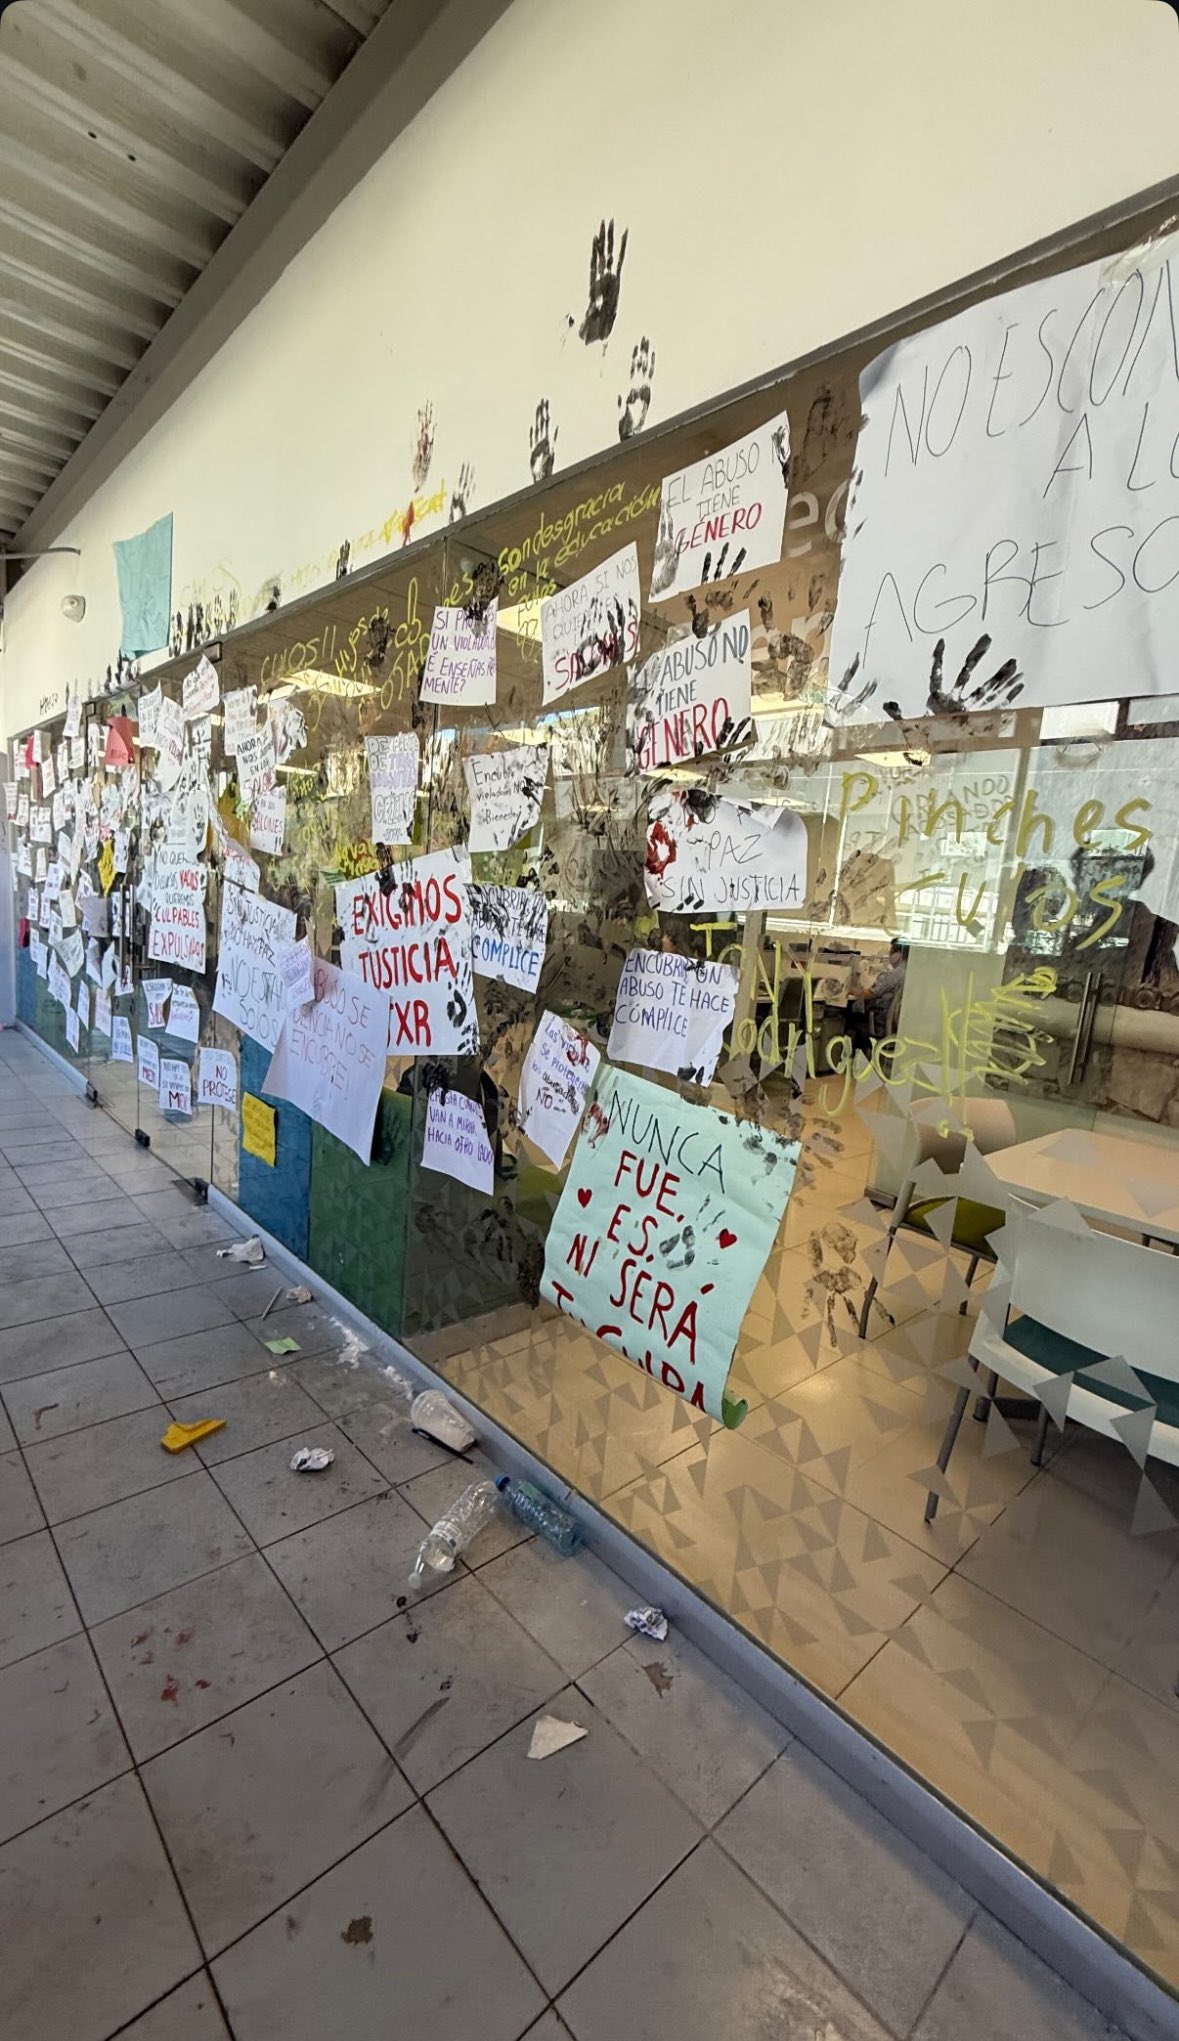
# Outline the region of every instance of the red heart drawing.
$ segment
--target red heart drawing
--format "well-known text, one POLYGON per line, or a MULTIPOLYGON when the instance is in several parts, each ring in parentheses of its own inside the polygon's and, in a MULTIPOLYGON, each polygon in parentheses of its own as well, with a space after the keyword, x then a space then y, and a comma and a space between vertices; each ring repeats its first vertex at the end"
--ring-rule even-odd
POLYGON ((729 1229, 723 1228, 719 1235, 719 1246, 723 1249, 727 1248, 736 1243, 737 1239, 737 1235, 729 1229))
POLYGON ((580 1206, 584 1209, 590 1203, 592 1196, 592 1191, 588 1188, 578 1188, 577 1197, 580 1206))

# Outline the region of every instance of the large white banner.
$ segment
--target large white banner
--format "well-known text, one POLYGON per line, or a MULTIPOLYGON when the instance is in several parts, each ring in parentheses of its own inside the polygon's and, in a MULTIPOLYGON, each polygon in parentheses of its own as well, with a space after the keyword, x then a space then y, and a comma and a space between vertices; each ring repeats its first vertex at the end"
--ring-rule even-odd
POLYGON ((318 957, 314 964, 315 999, 305 1009, 287 1015, 263 1085, 266 1095, 290 1101, 353 1150, 364 1165, 370 1163, 374 1122, 384 1077, 386 1044, 389 1030, 388 995, 318 957))
POLYGON ((296 913, 230 882, 223 886, 216 988, 213 1009, 265 1047, 274 1050, 286 1016, 283 980, 277 962, 278 945, 294 938, 296 913))
POLYGON ((865 720, 1170 693, 1179 687, 1179 279, 1170 269, 1179 237, 1097 262, 989 300, 892 348, 871 364, 860 381, 864 418, 856 453, 830 661, 829 706, 834 721, 865 720))

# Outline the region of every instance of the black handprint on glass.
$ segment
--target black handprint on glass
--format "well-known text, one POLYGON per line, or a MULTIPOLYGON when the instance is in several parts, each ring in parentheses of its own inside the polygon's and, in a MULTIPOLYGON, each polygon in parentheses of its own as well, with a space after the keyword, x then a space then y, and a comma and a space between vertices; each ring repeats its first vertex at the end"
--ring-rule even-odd
MULTIPOLYGON (((957 677, 947 692, 943 686, 944 639, 937 640, 931 662, 929 689, 924 713, 945 716, 961 722, 969 713, 1012 704, 1023 691, 1022 677, 1014 657, 1003 662, 989 678, 970 685, 976 670, 990 649, 993 639, 985 632, 978 638, 965 659, 957 677)), ((899 721, 902 713, 898 702, 884 702, 886 714, 899 721)))
POLYGON ((672 509, 665 502, 661 510, 654 552, 651 581, 651 596, 656 597, 670 589, 675 580, 680 551, 672 509))
POLYGON ((578 330, 579 337, 586 345, 607 341, 613 330, 617 315, 622 271, 628 239, 628 229, 622 231, 615 263, 615 223, 612 218, 608 223, 603 220, 592 243, 589 274, 589 290, 587 308, 578 330))
POLYGON ((551 424, 550 404, 547 398, 542 398, 536 408, 535 419, 529 435, 531 476, 534 484, 546 480, 552 475, 555 463, 555 446, 558 429, 551 424))

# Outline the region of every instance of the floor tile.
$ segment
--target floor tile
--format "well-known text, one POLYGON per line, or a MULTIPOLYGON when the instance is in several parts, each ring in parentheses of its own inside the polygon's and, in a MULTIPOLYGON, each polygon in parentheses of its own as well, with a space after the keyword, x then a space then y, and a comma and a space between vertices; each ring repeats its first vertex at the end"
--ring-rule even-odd
POLYGON ((266 1337, 290 1336, 299 1339, 303 1354, 290 1362, 291 1371, 329 1416, 338 1417, 372 1405, 387 1405, 390 1389, 367 1350, 340 1344, 324 1325, 324 1316, 313 1305, 272 1314, 265 1322, 266 1337), (314 1315, 320 1329, 306 1323, 314 1315), (271 1329, 278 1323, 282 1327, 278 1332, 271 1329), (324 1341, 332 1350, 322 1350, 324 1341))
POLYGON ((12 1451, 0 1457, 0 1546, 42 1529, 45 1523, 45 1517, 19 1451, 12 1451))
POLYGON ((168 1251, 168 1243, 157 1229, 137 1220, 133 1223, 118 1225, 79 1234, 65 1234, 63 1239, 75 1264, 87 1276, 101 1268, 142 1259, 168 1251))
MULTIPOLYGON (((412 1597, 409 1575, 426 1528, 397 1496, 387 1491, 267 1547, 267 1559, 326 1648, 333 1650, 393 1616, 401 1603, 408 1607, 412 1597)), ((427 1596, 453 1584, 456 1576, 438 1575, 426 1582, 427 1596)), ((298 1476, 300 1481, 325 1477, 298 1476)))
POLYGON ((479 1894, 422 1809, 413 1808, 350 1856, 211 1966, 238 2041, 320 2041, 339 2030, 345 2007, 347 2041, 390 2041, 390 2007, 408 2041, 516 2041, 544 2006, 543 1996, 479 1894))
POLYGON ((27 1280, 58 1276, 74 1272, 71 1260, 61 1242, 55 1239, 51 1239, 10 1246, 0 1246, 0 1288, 27 1280))
MULTIPOLYGON (((864 2041, 887 2041, 886 2031, 853 1998, 804 1941, 711 1841, 705 1841, 596 1957, 558 2003, 577 2041, 707 2041, 864 2041)), ((970 2041, 999 2041, 996 2031, 979 2028, 970 2041)), ((536 1769, 548 1770, 557 1758, 536 1769)))
MULTIPOLYGON (((233 1264, 220 1264, 220 1275, 209 1274, 203 1277, 236 1317, 248 1321, 260 1318, 277 1294, 279 1303, 290 1286, 279 1271, 270 1265, 254 1270, 238 1269, 231 1276, 225 1273, 233 1264)), ((198 1277, 190 1254, 184 1258, 195 1281, 198 1277)))
POLYGON ((392 1484, 398 1485, 441 1466, 457 1464, 472 1481, 479 1477, 463 1462, 455 1463, 452 1452, 414 1431, 407 1406, 403 1402, 377 1401, 339 1418, 340 1428, 392 1484))
POLYGON ((634 1598, 617 1577, 584 1549, 566 1560, 537 1539, 516 1547, 480 1569, 480 1579, 571 1677, 577 1678, 628 1636, 623 1619, 634 1598))
POLYGON ((0 1383, 8 1383, 67 1365, 125 1351, 124 1343, 103 1310, 96 1308, 93 1296, 88 1295, 89 1308, 0 1329, 0 1383))
POLYGON ((40 1164, 47 1165, 68 1164, 82 1159, 84 1154, 77 1142, 61 1133, 60 1138, 53 1138, 50 1131, 38 1132, 34 1127, 0 1135, 0 1155, 14 1167, 34 1167, 40 1164))
POLYGON ((242 1556, 250 1547, 250 1540, 209 1474, 200 1469, 185 1478, 110 1505, 60 1527, 56 1541, 69 1579, 87 1624, 94 1624, 242 1556))
POLYGON ((97 1626, 91 1638, 137 1761, 153 1756, 304 1669, 321 1655, 320 1647, 263 1558, 253 1553, 145 1602, 97 1626))
POLYGON ((15 1216, 40 1215, 31 1194, 20 1185, 19 1181, 14 1177, 12 1183, 0 1186, 0 1218, 7 1218, 15 1216))
POLYGON ((152 1406, 161 1407, 156 1391, 131 1354, 122 1352, 9 1383, 2 1397, 20 1440, 29 1445, 112 1418, 125 1415, 152 1406))
POLYGON ((91 1648, 84 1637, 74 1635, 0 1671, 0 1720, 5 1725, 0 1745, 0 1843, 130 1769, 130 1755, 107 1696, 91 1648))
POLYGON ((77 1632, 81 1626, 69 1588, 49 1532, 43 1530, 0 1547, 0 1667, 77 1632))
POLYGON ((651 1774, 593 1706, 572 1688, 555 1695, 547 1712, 589 1728, 588 1737, 540 1762, 526 1758, 535 1718, 529 1719, 475 1758, 430 1795, 428 1806, 549 1994, 557 1993, 696 1844, 702 1834, 698 1824, 651 1774))
POLYGON ((220 2011, 211 1979, 203 1971, 162 2000, 121 2032, 118 2041, 231 2041, 220 2011))
POLYGON ((866 2004, 895 2032, 906 2034, 918 2016, 976 1909, 962 1889, 802 1745, 795 1742, 719 1827, 717 1839, 866 2004), (864 1892, 872 1894, 869 1908, 861 1902, 864 1892))
POLYGON ((111 1180, 103 1169, 93 1162, 70 1164, 64 1163, 23 1165, 15 1172, 42 1209, 52 1210, 55 1206, 73 1202, 90 1203, 110 1193, 111 1180))
POLYGON ((158 1191, 135 1197, 134 1202, 141 1218, 157 1227, 177 1250, 224 1242, 237 1237, 234 1228, 217 1214, 184 1193, 173 1189, 169 1191, 158 1191))
POLYGON ((199 1280, 178 1252, 171 1248, 141 1257, 113 1262, 88 1269, 87 1279, 96 1297, 104 1304, 113 1304, 172 1291, 197 1284, 199 1280))
POLYGON ((567 1684, 561 1668, 545 1654, 471 1574, 340 1651, 335 1664, 418 1793, 422 1795, 559 1692, 567 1684))
POLYGON ((9 1418, 4 1410, 0 1409, 0 1457, 16 1449, 17 1438, 9 1418))
MULTIPOLYGON (((447 1454, 439 1466, 404 1482, 400 1491, 427 1525, 433 1525, 468 1486, 480 1480, 494 1479, 504 1470, 478 1446, 461 1456, 447 1454)), ((532 1535, 509 1510, 501 1507, 464 1553, 464 1562, 475 1570, 517 1546, 529 1541, 532 1535)))
POLYGON ((304 1430, 283 1442, 269 1445, 217 1466, 215 1478, 258 1544, 268 1545, 385 1489, 386 1483, 334 1425, 324 1425, 304 1430), (335 1452, 334 1462, 321 1473, 295 1473, 290 1464, 294 1451, 302 1445, 324 1447, 335 1452))
POLYGON ((570 2030, 551 2008, 536 2024, 528 2029, 522 2041, 570 2041, 570 2030))
POLYGON ((184 1478, 190 1470, 182 1455, 166 1452, 160 1441, 168 1421, 167 1412, 159 1405, 25 1447, 26 1462, 49 1523, 59 1524, 145 1490, 184 1478))
POLYGON ((109 1316, 127 1344, 133 1348, 149 1346, 184 1335, 234 1323, 233 1315, 211 1291, 193 1286, 160 1295, 148 1295, 108 1306, 109 1316))
POLYGON ((66 1208, 52 1215, 50 1222, 55 1233, 62 1238, 77 1240, 87 1235, 124 1229, 144 1224, 144 1216, 130 1198, 120 1195, 112 1184, 110 1192, 92 1205, 66 1208))
POLYGON ((411 1805, 414 1796, 331 1665, 324 1661, 234 1712, 231 1720, 211 1726, 145 1765, 143 1780, 206 1953, 213 1954, 235 1940, 411 1805))
POLYGON ((1014 2041, 1108 2041, 1117 2041, 1108 2025, 1055 1974, 994 1920, 983 1915, 966 1937, 914 2033, 914 2041, 977 2041, 982 2035, 1012 2036, 1014 2041))
POLYGON ((275 1360, 247 1326, 231 1319, 230 1323, 149 1344, 135 1344, 136 1356, 165 1399, 178 1399, 204 1389, 214 1391, 219 1385, 274 1366, 275 1360))
POLYGON ((225 1420, 225 1429, 200 1442, 194 1450, 205 1465, 212 1466, 266 1444, 321 1425, 322 1412, 280 1365, 276 1365, 188 1398, 169 1399, 170 1414, 180 1423, 190 1423, 212 1415, 225 1420), (210 1396, 217 1406, 214 1412, 210 1406, 210 1396))
POLYGON ((786 1746, 789 1734, 704 1655, 674 1631, 663 1644, 636 1635, 580 1677, 579 1686, 661 1779, 708 1828, 718 1822, 786 1746))
POLYGON ((95 1299, 80 1273, 66 1273, 49 1277, 9 1281, 0 1288, 0 1328, 14 1328, 94 1307, 95 1299))
POLYGON ((52 1230, 47 1219, 30 1202, 28 1210, 15 1210, 9 1215, 4 1214, 3 1202, 0 1202, 0 1215, 3 1219, 2 1233, 4 1242, 11 1246, 34 1241, 43 1241, 52 1237, 52 1230))
POLYGON ((200 1953, 138 1780, 126 1775, 0 1848, 0 1912, 6 1923, 4 1963, 0 1966, 0 2030, 7 2041, 102 2041, 199 1967, 200 1953))

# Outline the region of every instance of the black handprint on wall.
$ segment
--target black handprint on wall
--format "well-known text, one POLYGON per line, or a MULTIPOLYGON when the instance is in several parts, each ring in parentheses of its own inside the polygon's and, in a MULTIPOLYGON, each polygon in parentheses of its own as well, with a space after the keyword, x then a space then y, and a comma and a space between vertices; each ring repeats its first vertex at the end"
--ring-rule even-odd
POLYGON ((464 462, 461 467, 458 479, 451 492, 448 515, 448 522, 452 524, 467 516, 474 488, 475 474, 470 463, 464 462))
POLYGON ((432 404, 428 402, 417 414, 417 435, 412 464, 412 477, 415 493, 421 491, 428 476, 433 454, 434 436, 434 417, 432 404))
POLYGON ((336 563, 335 576, 337 580, 345 577, 349 571, 350 563, 351 546, 349 540, 345 540, 339 550, 336 563))
POLYGON ((535 419, 529 435, 530 465, 533 483, 538 483, 551 477, 555 463, 555 444, 559 429, 552 425, 550 406, 547 398, 542 398, 536 408, 535 419))
POLYGON ((626 440, 643 429, 650 409, 655 368, 655 350, 648 338, 643 336, 632 351, 629 392, 618 398, 619 413, 618 432, 620 440, 626 440))
POLYGON ((603 220, 593 241, 591 250, 587 309, 578 328, 578 336, 586 345, 607 341, 613 330, 617 315, 622 271, 628 240, 628 229, 622 231, 615 263, 615 223, 612 218, 608 223, 603 220))

